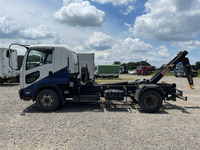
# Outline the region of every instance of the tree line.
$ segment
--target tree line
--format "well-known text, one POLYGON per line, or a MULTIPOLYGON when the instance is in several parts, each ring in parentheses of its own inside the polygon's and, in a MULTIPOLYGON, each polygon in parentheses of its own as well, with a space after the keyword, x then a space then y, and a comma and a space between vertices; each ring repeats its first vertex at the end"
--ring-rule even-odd
POLYGON ((199 70, 200 68, 200 61, 198 61, 194 64, 196 65, 191 65, 191 68, 194 70, 199 70))

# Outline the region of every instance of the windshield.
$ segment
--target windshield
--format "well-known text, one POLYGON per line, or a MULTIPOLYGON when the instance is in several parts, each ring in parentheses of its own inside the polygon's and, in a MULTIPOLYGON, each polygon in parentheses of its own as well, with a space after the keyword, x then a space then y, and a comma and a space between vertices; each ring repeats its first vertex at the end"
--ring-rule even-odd
POLYGON ((139 66, 138 65, 137 70, 144 70, 146 68, 144 67, 139 66))
POLYGON ((177 64, 176 67, 176 69, 181 70, 183 69, 183 65, 181 64, 177 64))
POLYGON ((40 66, 47 64, 53 63, 52 62, 52 49, 33 49, 29 51, 27 58, 26 68, 27 70, 40 66))

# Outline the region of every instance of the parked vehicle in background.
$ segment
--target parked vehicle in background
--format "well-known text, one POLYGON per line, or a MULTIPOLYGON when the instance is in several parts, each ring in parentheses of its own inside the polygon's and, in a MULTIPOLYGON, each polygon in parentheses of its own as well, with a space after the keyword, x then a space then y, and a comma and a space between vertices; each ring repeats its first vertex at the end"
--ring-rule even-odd
POLYGON ((98 78, 118 78, 120 73, 120 65, 99 65, 95 67, 95 77, 98 78))
POLYGON ((131 70, 133 71, 128 71, 128 74, 135 75, 137 73, 136 70, 136 69, 131 70))
MULTIPOLYGON (((186 77, 186 74, 184 70, 182 62, 179 62, 176 66, 176 68, 174 70, 174 76, 179 77, 186 77)), ((192 77, 197 77, 198 75, 198 71, 192 71, 192 75, 191 73, 192 77)))
POLYGON ((146 75, 151 74, 153 70, 152 66, 137 66, 136 71, 137 75, 146 75))
POLYGON ((16 50, 12 50, 12 52, 10 56, 9 55, 10 59, 7 56, 6 58, 6 53, 8 49, 6 48, 0 48, 0 60, 1 58, 0 63, 0 83, 2 83, 2 84, 6 82, 18 82, 19 80, 19 70, 14 70, 11 68, 18 69, 17 56, 17 52, 16 50))

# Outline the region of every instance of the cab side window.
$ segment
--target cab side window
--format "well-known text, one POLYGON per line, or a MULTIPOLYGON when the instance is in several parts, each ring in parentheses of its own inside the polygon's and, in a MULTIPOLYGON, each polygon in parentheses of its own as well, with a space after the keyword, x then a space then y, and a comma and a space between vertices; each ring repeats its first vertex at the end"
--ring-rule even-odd
POLYGON ((33 69, 33 68, 47 64, 51 64, 52 62, 52 49, 42 49, 36 50, 38 49, 33 49, 29 51, 26 64, 26 70, 33 69))

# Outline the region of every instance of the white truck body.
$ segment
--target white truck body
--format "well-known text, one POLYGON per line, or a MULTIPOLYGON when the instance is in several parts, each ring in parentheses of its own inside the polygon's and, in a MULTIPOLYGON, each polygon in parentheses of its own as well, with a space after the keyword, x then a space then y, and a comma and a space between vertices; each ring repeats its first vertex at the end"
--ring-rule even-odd
POLYGON ((21 89, 25 89, 28 87, 35 85, 35 83, 45 84, 49 84, 50 80, 47 78, 52 75, 55 79, 54 82, 62 83, 69 82, 66 80, 66 76, 77 74, 79 70, 78 69, 78 60, 77 56, 74 52, 69 50, 63 46, 59 46, 52 45, 48 46, 31 46, 27 52, 26 52, 20 72, 20 83, 21 89), (58 61, 55 60, 60 60, 58 61))
POLYGON ((10 56, 11 60, 10 58, 10 63, 9 60, 8 56, 7 58, 6 56, 6 53, 8 49, 4 48, 0 48, 0 78, 1 82, 3 80, 7 80, 18 77, 19 75, 19 71, 15 70, 12 69, 12 68, 17 69, 17 50, 11 50, 13 51, 10 56), (10 66, 11 64, 11 67, 10 66))
POLYGON ((90 74, 89 78, 93 80, 94 80, 94 66, 95 68, 94 59, 94 53, 77 53, 79 60, 79 78, 80 76, 81 68, 83 64, 87 64, 88 69, 90 74))

